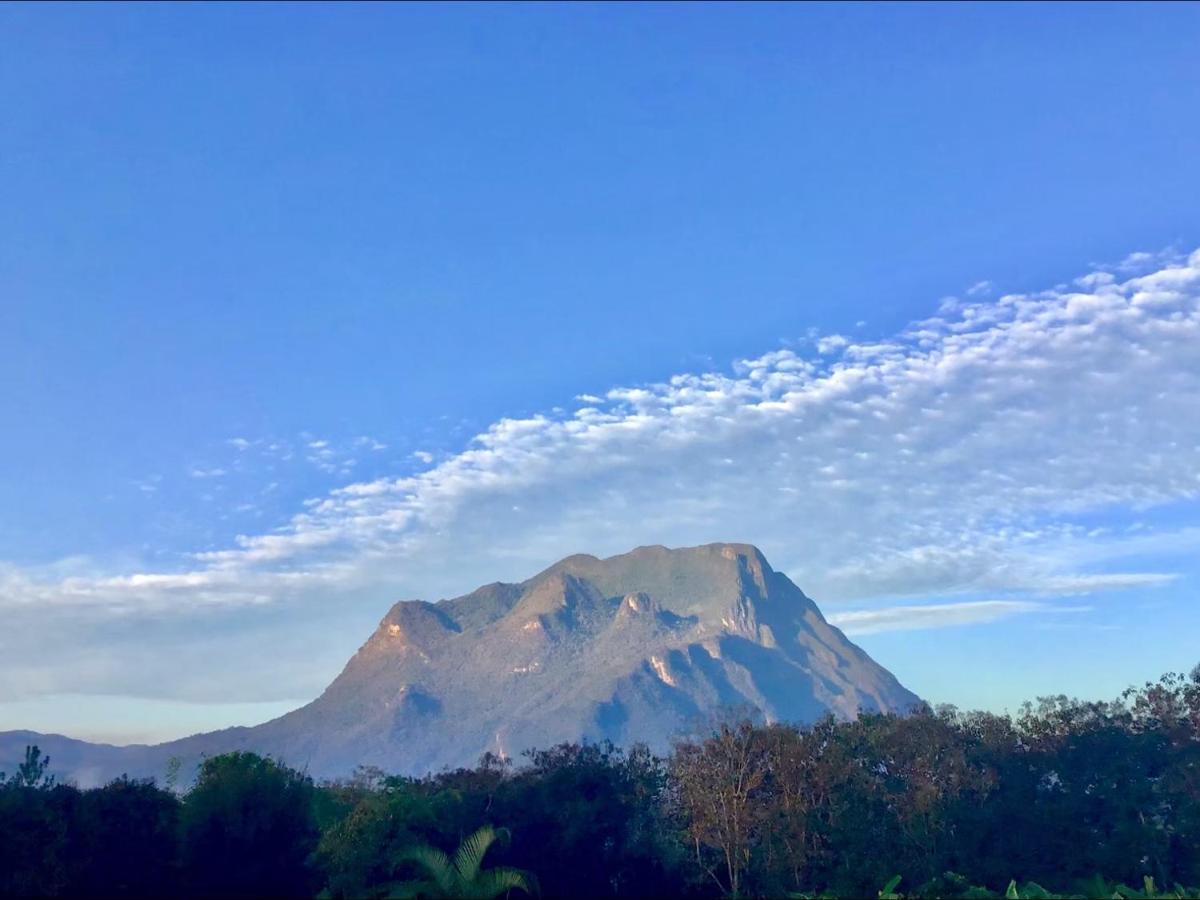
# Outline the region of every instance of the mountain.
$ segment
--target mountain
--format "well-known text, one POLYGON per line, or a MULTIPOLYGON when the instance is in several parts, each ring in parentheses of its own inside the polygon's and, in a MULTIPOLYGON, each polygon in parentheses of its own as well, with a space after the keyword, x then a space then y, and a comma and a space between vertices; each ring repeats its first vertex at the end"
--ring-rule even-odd
POLYGON ((769 721, 810 722, 829 712, 845 719, 861 710, 904 712, 920 700, 823 618, 816 605, 784 575, 773 570, 757 547, 741 544, 714 544, 678 550, 653 545, 607 559, 572 555, 520 584, 494 583, 452 600, 398 602, 321 696, 289 714, 255 727, 226 729, 153 746, 112 747, 27 732, 0 733, 0 769, 12 767, 27 743, 37 743, 51 755, 57 770, 85 785, 121 774, 162 776, 172 756, 184 761, 184 772, 203 755, 240 748, 270 753, 319 776, 347 775, 360 763, 399 773, 422 773, 446 766, 473 765, 486 750, 505 756, 567 740, 610 739, 622 745, 641 740, 662 751, 671 739, 726 709, 753 710, 769 721))

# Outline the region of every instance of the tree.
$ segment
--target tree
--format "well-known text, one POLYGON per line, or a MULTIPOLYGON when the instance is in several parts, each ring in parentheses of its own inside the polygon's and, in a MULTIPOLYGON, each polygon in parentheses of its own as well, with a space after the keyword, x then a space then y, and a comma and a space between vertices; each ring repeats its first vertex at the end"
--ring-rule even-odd
POLYGON ((50 761, 36 746, 26 746, 24 760, 12 776, 0 775, 0 896, 52 896, 69 893, 77 877, 79 861, 75 846, 80 792, 72 786, 55 784, 55 779, 47 773, 50 761))
POLYGON ((134 780, 122 777, 100 788, 82 793, 77 826, 81 870, 75 891, 83 895, 117 897, 159 897, 178 893, 179 800, 172 792, 160 789, 150 780, 134 780))
POLYGON ((414 864, 426 875, 424 879, 397 883, 388 896, 400 898, 465 898, 469 900, 490 900, 517 888, 528 894, 536 893, 536 879, 529 873, 517 869, 504 867, 481 869, 483 858, 491 846, 499 837, 508 835, 504 829, 497 831, 486 824, 464 840, 452 860, 443 852, 427 845, 413 848, 404 855, 405 860, 414 864))
POLYGON ((317 886, 308 861, 318 839, 313 814, 313 783, 306 776, 274 760, 246 752, 237 752, 205 759, 195 785, 184 800, 182 820, 183 826, 185 883, 197 894, 244 896, 311 896, 317 886))
MULTIPOLYGON (((328 797, 317 805, 334 806, 342 797, 353 801, 351 808, 335 821, 331 821, 324 830, 314 858, 326 875, 326 890, 331 897, 381 897, 386 895, 393 881, 396 867, 410 846, 441 837, 440 825, 457 817, 451 806, 457 798, 444 792, 431 796, 419 781, 398 777, 384 777, 368 782, 322 786, 319 793, 328 797)), ((456 840, 460 832, 454 831, 450 838, 456 840)))
POLYGON ((663 765, 644 746, 625 751, 608 742, 560 745, 527 753, 529 765, 518 769, 497 788, 492 812, 486 813, 509 824, 521 840, 506 851, 505 863, 536 870, 543 890, 551 896, 600 897, 664 896, 679 893, 681 864, 686 862, 684 849, 667 825, 661 808, 666 779, 663 765))
POLYGON ((764 821, 764 807, 758 795, 767 777, 769 760, 764 732, 747 720, 737 724, 721 723, 710 737, 700 742, 685 741, 677 743, 670 767, 676 802, 686 822, 686 832, 694 848, 697 862, 730 897, 741 896, 744 874, 756 849, 764 821), (713 866, 705 850, 716 853, 718 862, 713 866))
MULTIPOLYGON (((11 786, 47 789, 54 787, 56 777, 48 774, 50 756, 43 756, 40 748, 36 745, 26 745, 24 761, 19 765, 17 771, 6 780, 11 786)), ((6 782, 5 773, 0 772, 0 782, 6 782)))

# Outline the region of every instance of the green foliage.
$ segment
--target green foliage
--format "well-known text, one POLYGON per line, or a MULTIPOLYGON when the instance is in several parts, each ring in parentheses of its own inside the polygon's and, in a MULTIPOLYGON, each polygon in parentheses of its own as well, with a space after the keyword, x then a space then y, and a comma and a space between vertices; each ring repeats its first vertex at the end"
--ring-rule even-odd
MULTIPOLYGON (((1143 876, 1143 888, 1140 890, 1123 885, 1118 885, 1114 890, 1112 896, 1115 900, 1160 900, 1193 900, 1200 897, 1200 888, 1186 888, 1176 883, 1173 888, 1163 891, 1158 889, 1152 876, 1143 876)), ((1193 675, 1197 674, 1194 669, 1193 675)))
POLYGON ((447 839, 441 827, 457 818, 458 799, 450 794, 430 794, 414 779, 386 778, 369 787, 360 780, 348 785, 329 785, 320 790, 318 804, 327 820, 314 859, 326 876, 326 889, 331 897, 380 897, 386 895, 396 867, 406 849, 423 841, 447 839))
POLYGON ((885 884, 878 893, 879 900, 898 900, 903 896, 896 891, 903 877, 897 874, 885 884))
POLYGON ((804 727, 727 722, 705 738, 681 742, 668 760, 606 744, 566 744, 530 753, 520 767, 486 756, 477 766, 411 779, 363 768, 351 781, 315 785, 303 774, 252 753, 234 753, 206 760, 187 795, 124 778, 90 791, 56 783, 39 748, 29 747, 14 774, 0 777, 0 896, 287 896, 363 897, 498 894, 534 887, 532 872, 548 896, 989 897, 1200 898, 1200 892, 1175 883, 1200 883, 1200 670, 1191 676, 1169 675, 1106 704, 1044 697, 1015 718, 941 708, 903 717, 869 714, 844 723, 828 718, 804 727), (505 831, 476 831, 478 823, 491 821, 511 828, 512 841, 494 840, 505 831), (459 847, 452 859, 434 847, 459 847))
POLYGON ((682 743, 669 764, 685 840, 694 848, 694 866, 727 893, 778 896, 815 886, 839 896, 872 896, 899 868, 921 896, 946 896, 979 884, 1006 885, 1013 870, 1023 874, 1017 892, 1037 897, 1045 884, 1081 886, 1099 870, 1120 882, 1136 883, 1147 873, 1163 883, 1200 881, 1200 681, 1171 674, 1106 704, 1045 697, 1015 717, 929 708, 910 716, 864 715, 849 723, 827 719, 802 729, 779 725, 717 729, 706 741, 682 743), (965 872, 970 881, 951 887, 942 877, 949 872, 965 872))
POLYGON ((384 897, 399 855, 415 844, 455 845, 482 820, 503 821, 518 838, 490 850, 504 865, 535 871, 547 895, 585 897, 676 895, 687 882, 686 858, 665 815, 663 799, 666 777, 662 763, 642 747, 625 752, 608 744, 565 744, 527 754, 528 765, 516 770, 493 757, 485 757, 477 768, 451 771, 422 779, 388 777, 378 772, 360 772, 352 782, 322 786, 320 803, 328 819, 315 859, 326 874, 326 889, 331 897, 384 897))
POLYGON ((965 898, 993 898, 999 895, 982 887, 971 885, 966 877, 954 872, 947 871, 920 886, 913 892, 912 896, 918 898, 960 897, 965 898))
POLYGON ((173 793, 157 788, 153 782, 133 780, 121 777, 100 788, 82 792, 73 844, 81 866, 77 880, 78 892, 85 895, 119 897, 160 897, 178 884, 179 800, 173 793))
POLYGON ((68 893, 76 879, 76 863, 72 839, 72 824, 77 818, 79 792, 68 786, 34 787, 10 777, 0 788, 0 896, 54 896, 68 893))
POLYGON ((593 744, 567 744, 527 754, 528 766, 506 775, 495 787, 490 808, 481 811, 476 821, 486 816, 505 823, 519 839, 503 849, 506 863, 537 872, 542 888, 551 896, 594 897, 664 896, 679 893, 687 858, 665 816, 663 799, 668 779, 662 763, 641 746, 625 752, 609 743, 593 744))
MULTIPOLYGON (((1189 900, 1200 897, 1200 889, 1186 889, 1178 885, 1166 892, 1158 892, 1152 876, 1143 876, 1144 889, 1138 890, 1122 885, 1111 887, 1098 877, 1088 880, 1089 890, 1080 893, 1066 894, 1052 893, 1033 881, 1019 886, 1016 880, 1010 880, 1004 893, 998 893, 979 886, 971 886, 964 877, 952 872, 947 872, 908 895, 897 891, 902 876, 894 876, 878 893, 879 900, 903 900, 907 897, 916 898, 954 898, 958 900, 973 900, 977 898, 1003 898, 1007 900, 1104 900, 1139 900, 1146 898, 1153 900, 1189 900)), ((797 893, 788 895, 797 900, 837 900, 840 895, 830 893, 816 894, 797 893)))
POLYGON ((35 747, 27 748, 24 762, 13 776, 0 779, 0 896, 50 896, 99 895, 115 897, 154 897, 174 893, 178 885, 178 802, 175 797, 154 787, 152 783, 120 779, 91 791, 81 791, 70 785, 59 785, 48 773, 49 759, 35 747))
POLYGON ((392 886, 387 896, 397 898, 463 898, 467 900, 490 900, 515 889, 530 894, 536 893, 536 880, 530 873, 507 867, 482 869, 483 859, 491 845, 507 832, 485 825, 466 838, 459 847, 452 860, 441 851, 428 845, 411 848, 404 853, 401 861, 413 863, 424 875, 424 879, 397 883, 392 886))
POLYGON ((314 788, 310 779, 276 761, 250 753, 238 752, 210 758, 203 762, 196 783, 183 802, 183 875, 190 889, 199 895, 250 896, 311 896, 315 891, 318 878, 307 862, 317 843, 318 834, 313 814, 314 788))
POLYGON ((53 787, 56 779, 48 773, 50 757, 43 755, 39 747, 35 745, 27 745, 25 749, 25 758, 13 775, 6 778, 6 774, 0 771, 0 783, 5 783, 14 787, 25 787, 39 789, 48 789, 53 787))
POLYGON ((179 777, 182 766, 182 760, 177 756, 173 756, 168 759, 165 769, 164 783, 168 791, 175 793, 176 791, 179 777))

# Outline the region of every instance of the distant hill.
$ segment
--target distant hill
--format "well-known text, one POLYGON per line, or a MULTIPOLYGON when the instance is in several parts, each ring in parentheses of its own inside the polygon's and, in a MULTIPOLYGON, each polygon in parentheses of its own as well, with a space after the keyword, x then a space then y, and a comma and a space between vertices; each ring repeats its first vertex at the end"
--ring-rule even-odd
POLYGON ((420 774, 443 767, 474 764, 485 751, 513 757, 530 747, 583 739, 646 743, 662 751, 673 737, 730 708, 753 711, 770 721, 810 722, 828 713, 847 719, 861 710, 905 712, 920 700, 822 617, 816 605, 783 574, 773 571, 757 547, 740 544, 714 544, 692 548, 643 547, 605 560, 586 555, 570 556, 521 584, 494 583, 452 600, 398 602, 323 694, 311 703, 263 725, 214 731, 155 746, 112 747, 30 732, 0 732, 0 769, 12 769, 27 743, 36 743, 52 757, 54 770, 87 786, 121 774, 163 777, 172 756, 180 759, 187 774, 201 756, 239 748, 272 754, 317 776, 347 776, 358 764, 375 765, 392 772, 420 774))

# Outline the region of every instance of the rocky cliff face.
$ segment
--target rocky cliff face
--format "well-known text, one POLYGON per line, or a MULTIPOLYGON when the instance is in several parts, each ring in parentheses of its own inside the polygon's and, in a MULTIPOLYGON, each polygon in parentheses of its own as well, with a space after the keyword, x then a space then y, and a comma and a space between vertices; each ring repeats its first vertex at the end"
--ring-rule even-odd
MULTIPOLYGON (((571 556, 521 584, 492 584, 450 601, 397 603, 325 692, 310 704, 263 725, 222 731, 116 754, 129 762, 124 771, 160 775, 168 757, 192 758, 228 749, 251 749, 274 754, 317 775, 344 775, 362 763, 405 774, 474 763, 485 750, 514 757, 529 747, 582 739, 644 742, 664 751, 672 738, 731 708, 773 721, 809 722, 827 713, 850 718, 860 710, 903 712, 920 701, 824 619, 815 604, 750 545, 716 544, 692 548, 645 547, 605 560, 585 555, 571 556)), ((92 761, 89 776, 112 767, 112 747, 92 761)), ((12 756, 0 735, 0 755, 12 756)))

